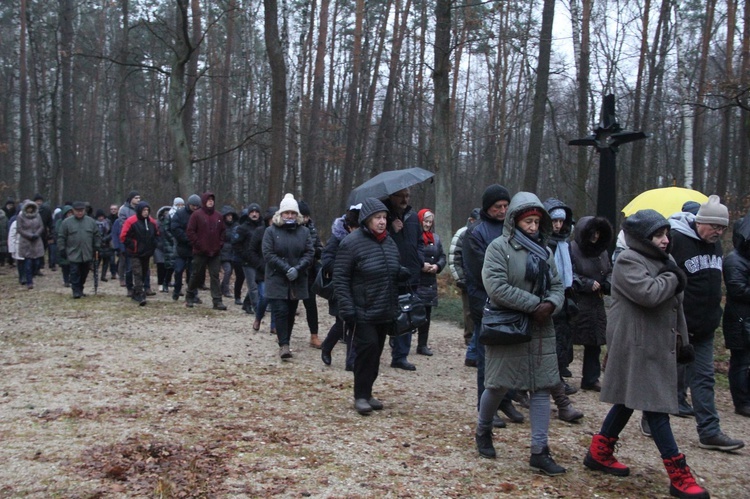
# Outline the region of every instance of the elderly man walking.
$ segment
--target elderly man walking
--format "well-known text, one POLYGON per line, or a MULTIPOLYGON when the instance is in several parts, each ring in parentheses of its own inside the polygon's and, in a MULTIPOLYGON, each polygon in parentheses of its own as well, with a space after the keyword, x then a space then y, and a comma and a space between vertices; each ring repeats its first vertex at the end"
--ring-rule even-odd
POLYGON ((722 316, 721 300, 722 296, 722 267, 723 253, 720 238, 729 224, 728 210, 717 195, 711 195, 695 216, 685 212, 671 216, 672 254, 677 264, 687 274, 687 283, 684 293, 684 307, 689 339, 695 350, 695 360, 687 368, 687 378, 696 419, 700 448, 724 451, 731 451, 744 447, 744 441, 731 438, 722 432, 718 413, 715 404, 714 384, 714 335, 722 316))
POLYGON ((86 204, 81 201, 77 201, 72 204, 74 216, 66 218, 61 224, 58 236, 58 250, 62 258, 68 261, 70 266, 70 281, 73 298, 78 299, 85 296, 83 292, 86 280, 96 253, 101 245, 101 234, 94 219, 86 215, 86 204))

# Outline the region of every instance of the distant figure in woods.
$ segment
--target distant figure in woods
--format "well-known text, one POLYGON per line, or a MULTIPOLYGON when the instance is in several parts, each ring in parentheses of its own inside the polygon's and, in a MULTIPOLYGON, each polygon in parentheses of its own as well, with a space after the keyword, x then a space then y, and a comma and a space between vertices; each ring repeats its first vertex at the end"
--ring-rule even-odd
POLYGON ((63 258, 69 262, 70 268, 70 281, 73 298, 78 299, 84 296, 84 286, 95 255, 101 245, 101 236, 95 221, 85 214, 86 204, 81 201, 77 201, 72 204, 73 216, 65 219, 61 224, 58 236, 58 250, 63 258))

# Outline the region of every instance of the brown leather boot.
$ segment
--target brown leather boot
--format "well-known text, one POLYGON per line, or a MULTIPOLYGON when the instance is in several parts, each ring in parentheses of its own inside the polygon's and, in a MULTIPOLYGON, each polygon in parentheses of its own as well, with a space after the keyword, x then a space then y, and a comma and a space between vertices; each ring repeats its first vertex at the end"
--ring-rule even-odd
POLYGON ((311 334, 310 339, 310 346, 313 348, 320 349, 322 345, 322 344, 317 334, 311 334))

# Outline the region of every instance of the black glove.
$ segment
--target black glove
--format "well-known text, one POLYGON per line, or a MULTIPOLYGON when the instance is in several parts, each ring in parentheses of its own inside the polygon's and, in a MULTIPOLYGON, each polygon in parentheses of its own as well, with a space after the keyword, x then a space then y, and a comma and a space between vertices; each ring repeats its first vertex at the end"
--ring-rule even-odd
POLYGON ((299 276, 299 272, 297 268, 295 267, 291 267, 286 271, 286 276, 289 281, 295 281, 299 276))
POLYGON ((34 242, 39 239, 39 235, 35 234, 34 234, 30 237, 30 241, 34 242))
POLYGON ((567 314, 569 318, 575 318, 579 313, 579 308, 577 304, 574 299, 570 298, 565 298, 565 309, 567 314))
POLYGON ((677 352, 676 359, 678 364, 688 364, 693 362, 695 358, 695 353, 693 345, 689 344, 683 346, 682 337, 679 333, 677 339, 677 346, 676 348, 677 352))
POLYGON ((401 282, 408 281, 411 279, 411 274, 409 270, 405 267, 401 266, 398 275, 397 280, 401 282))
POLYGON ((609 281, 605 281, 600 284, 601 288, 601 292, 605 295, 610 295, 611 293, 611 284, 609 281))
POLYGON ((659 270, 659 274, 669 273, 673 273, 678 279, 678 285, 675 294, 679 294, 684 290, 687 283, 687 279, 685 274, 673 260, 669 259, 665 264, 663 268, 659 270))
POLYGON ((457 287, 461 290, 465 291, 467 288, 466 283, 463 281, 457 281, 456 284, 457 287))

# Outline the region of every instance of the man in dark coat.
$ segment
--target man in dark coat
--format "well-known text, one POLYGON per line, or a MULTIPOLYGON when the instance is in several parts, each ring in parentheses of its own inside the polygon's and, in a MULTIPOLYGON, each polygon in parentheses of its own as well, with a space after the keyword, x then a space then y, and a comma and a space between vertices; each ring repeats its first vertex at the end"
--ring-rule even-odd
MULTIPOLYGON (((477 379, 478 401, 484 391, 485 361, 484 346, 478 343, 478 338, 484 306, 488 296, 482 280, 482 270, 486 251, 489 244, 503 233, 504 223, 511 197, 509 191, 505 187, 494 183, 486 188, 482 197, 482 207, 479 220, 468 228, 464 237, 463 250, 463 263, 470 308, 475 327, 471 342, 476 353, 477 365, 477 379)), ((505 396, 500 405, 500 409, 516 422, 523 421, 523 417, 513 406, 511 397, 513 392, 509 391, 505 396)), ((505 424, 498 416, 494 424, 498 427, 504 427, 505 424)))
POLYGON ((727 206, 721 204, 719 196, 711 195, 706 203, 702 204, 696 216, 684 212, 671 216, 672 254, 677 264, 687 274, 687 283, 684 293, 684 307, 689 337, 695 351, 695 361, 687 367, 686 380, 689 387, 696 419, 700 447, 713 450, 732 451, 745 446, 743 441, 731 438, 721 431, 719 416, 715 406, 714 391, 714 360, 713 356, 714 334, 721 320, 722 276, 723 252, 720 239, 729 222, 727 206))
MULTIPOLYGON (((182 208, 177 210, 170 220, 169 230, 171 235, 175 242, 174 269, 174 285, 172 299, 178 301, 183 285, 183 273, 186 273, 185 282, 190 280, 192 273, 192 247, 189 239, 187 235, 187 229, 189 221, 193 213, 201 208, 201 199, 197 194, 193 194, 188 199, 188 204, 182 208)), ((193 300, 199 304, 197 296, 193 300)))
MULTIPOLYGON (((392 193, 384 203, 389 212, 388 234, 395 242, 399 250, 400 262, 410 273, 410 278, 407 285, 400 284, 399 292, 404 293, 418 289, 421 271, 424 260, 424 243, 422 239, 422 230, 417 214, 409 204, 410 192, 408 188, 392 193)), ((416 370, 416 366, 407 360, 411 345, 412 332, 395 337, 391 337, 389 341, 392 351, 391 367, 411 371, 416 370)))
POLYGON ((58 250, 62 258, 68 261, 70 266, 70 281, 73 298, 78 299, 84 296, 83 289, 95 254, 101 246, 101 235, 94 220, 85 214, 86 204, 80 201, 72 203, 74 216, 69 217, 62 221, 58 235, 58 250))
POLYGON ((231 241, 235 255, 238 257, 241 264, 247 285, 247 292, 242 303, 242 310, 249 314, 253 314, 255 307, 257 307, 259 298, 256 277, 257 260, 254 256, 251 245, 253 234, 256 230, 263 227, 263 221, 261 220, 260 205, 256 203, 251 203, 241 214, 238 226, 231 236, 231 241))
POLYGON ((150 205, 142 200, 136 207, 136 214, 128 218, 123 226, 120 237, 131 260, 134 285, 134 292, 132 298, 141 306, 146 305, 146 296, 144 288, 145 277, 148 271, 150 258, 156 250, 159 236, 158 226, 155 219, 150 216, 150 205))
POLYGON ((201 196, 202 206, 200 210, 196 210, 190 217, 187 228, 187 236, 192 246, 193 258, 193 272, 189 281, 186 296, 186 306, 192 309, 198 288, 205 278, 205 272, 208 267, 211 293, 214 309, 223 311, 228 308, 223 304, 219 278, 221 266, 221 251, 224 241, 225 226, 222 215, 215 207, 215 197, 212 192, 208 191, 201 196))

